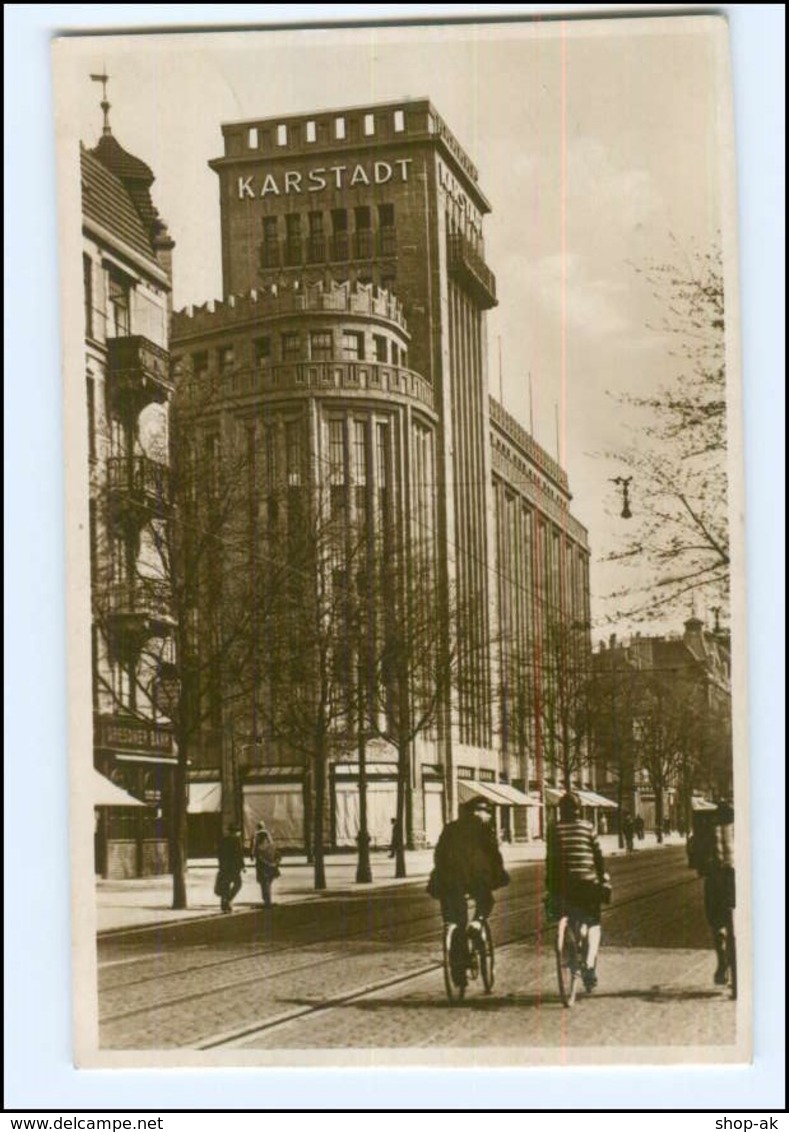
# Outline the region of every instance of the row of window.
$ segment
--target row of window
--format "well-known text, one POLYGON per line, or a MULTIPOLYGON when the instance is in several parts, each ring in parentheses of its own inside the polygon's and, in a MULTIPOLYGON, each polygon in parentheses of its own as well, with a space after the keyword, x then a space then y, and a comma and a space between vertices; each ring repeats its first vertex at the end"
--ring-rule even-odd
MULTIPOLYGON (((350 210, 345 208, 333 209, 330 213, 333 235, 348 233, 349 228, 349 211, 353 213, 355 231, 372 231, 373 210, 371 206, 363 205, 350 210)), ((294 241, 301 238, 303 231, 302 219, 305 214, 301 212, 285 213, 285 234, 288 241, 294 241)), ((325 214, 321 211, 311 211, 307 213, 307 233, 311 239, 322 237, 327 233, 324 225, 325 214)), ((393 230, 395 223, 395 209, 393 203, 382 203, 376 207, 379 230, 393 230)), ((276 215, 262 217, 262 221, 264 241, 278 241, 280 234, 280 217, 276 215)))
MULTIPOLYGON (((373 335, 370 358, 364 332, 343 330, 338 339, 331 330, 320 330, 304 334, 298 331, 284 332, 276 336, 262 336, 253 340, 254 362, 258 368, 275 362, 314 361, 330 361, 336 358, 355 361, 372 360, 376 362, 407 368, 407 350, 383 335, 373 335)), ((236 347, 231 344, 217 349, 217 362, 220 373, 231 373, 237 365, 236 347)), ((193 374, 198 378, 206 376, 209 369, 209 350, 192 353, 193 374)))
MULTIPOLYGON (((303 127, 303 138, 309 145, 318 141, 318 123, 314 120, 309 120, 304 123, 290 126, 285 123, 278 124, 276 128, 277 145, 281 147, 287 146, 289 142, 298 140, 299 132, 303 127)), ((345 116, 337 116, 332 123, 334 140, 344 141, 348 135, 348 121, 345 116)), ((363 115, 362 126, 364 136, 369 137, 374 136, 376 129, 376 115, 370 112, 363 115)), ((394 132, 400 133, 405 131, 405 118, 403 109, 393 111, 392 120, 394 132)), ((258 149, 262 135, 258 127, 251 127, 248 132, 247 141, 250 149, 258 149)))

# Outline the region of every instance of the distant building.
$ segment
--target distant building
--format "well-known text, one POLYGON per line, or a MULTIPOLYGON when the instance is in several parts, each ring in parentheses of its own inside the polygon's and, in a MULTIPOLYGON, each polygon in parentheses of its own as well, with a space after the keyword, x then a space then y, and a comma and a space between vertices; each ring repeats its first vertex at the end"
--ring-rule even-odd
MULTIPOLYGON (((463 797, 497 787, 500 801, 522 802, 545 774, 540 721, 515 733, 507 723, 516 683, 529 682, 529 696, 549 672, 539 661, 550 621, 576 625, 589 650, 588 545, 585 529, 572 517, 566 474, 489 394, 485 313, 496 304, 496 279, 485 261, 483 221, 491 206, 480 189, 477 170, 429 100, 419 100, 223 125, 224 154, 210 163, 219 176, 224 300, 175 313, 172 344, 179 389, 221 388, 220 396, 194 425, 194 443, 247 444, 254 455, 258 554, 297 525, 302 491, 325 493, 330 509, 350 524, 366 516, 392 547, 402 538, 407 562, 429 560, 436 579, 436 618, 447 617, 450 606, 464 611, 457 686, 433 727, 418 736, 410 751, 408 825, 415 842, 432 844, 463 797)), ((228 726, 216 743, 207 742, 195 765, 214 766, 227 786, 238 778, 238 749, 243 746, 243 794, 246 813, 280 825, 281 840, 298 840, 303 818, 303 762, 258 735, 256 692, 234 708, 237 755, 228 754, 228 726)), ((358 807, 358 765, 351 737, 331 762, 327 828, 331 845, 353 845, 358 807)), ((395 806, 395 751, 380 740, 369 745, 369 822, 374 844, 388 843, 395 806)), ((504 809, 503 833, 514 837, 533 834, 524 811, 504 809)), ((225 790, 228 817, 239 806, 225 790)), ((224 686, 224 702, 239 698, 224 686)))
POLYGON ((612 636, 607 647, 602 643, 593 658, 597 703, 595 743, 595 768, 598 790, 621 802, 623 810, 642 818, 648 830, 655 830, 661 808, 664 823, 675 829, 687 830, 692 797, 697 794, 712 798, 733 793, 733 766, 731 723, 731 655, 729 634, 719 629, 710 630, 694 615, 686 621, 682 637, 638 635, 623 643, 612 636))
POLYGON ((147 165, 124 150, 110 131, 105 100, 105 127, 95 149, 80 148, 82 200, 85 374, 90 472, 90 544, 92 595, 92 673, 95 768, 146 807, 100 809, 97 830, 97 872, 116 877, 142 875, 167 869, 167 843, 164 822, 176 754, 163 681, 174 672, 173 619, 167 578, 153 532, 165 530, 169 507, 167 431, 169 401, 172 390, 168 349, 172 242, 150 199, 153 176, 147 165))

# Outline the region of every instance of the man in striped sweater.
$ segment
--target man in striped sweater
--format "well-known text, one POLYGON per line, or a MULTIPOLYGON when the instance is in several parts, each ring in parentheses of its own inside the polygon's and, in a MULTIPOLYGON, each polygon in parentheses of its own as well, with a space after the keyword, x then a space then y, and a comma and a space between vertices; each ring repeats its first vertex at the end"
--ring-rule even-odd
POLYGON ((559 801, 559 821, 550 828, 547 839, 546 882, 550 911, 557 918, 567 914, 581 916, 589 925, 587 959, 587 969, 584 974, 586 989, 590 990, 597 985, 596 962, 601 939, 600 912, 603 888, 608 882, 601 849, 592 825, 581 819, 581 803, 576 794, 566 792, 559 801))

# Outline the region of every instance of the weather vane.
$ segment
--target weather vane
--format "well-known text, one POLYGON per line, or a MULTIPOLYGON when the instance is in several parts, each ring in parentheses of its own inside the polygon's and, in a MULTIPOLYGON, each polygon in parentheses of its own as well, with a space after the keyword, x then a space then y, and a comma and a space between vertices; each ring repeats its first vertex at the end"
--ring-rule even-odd
POLYGON ((627 519, 631 518, 632 514, 629 503, 629 486, 632 481, 633 477, 625 477, 617 476, 610 481, 622 488, 622 496, 623 502, 621 514, 622 518, 627 519))
POLYGON ((106 73, 106 64, 101 74, 90 74, 91 81, 101 82, 103 87, 103 95, 101 105, 104 116, 103 134, 108 136, 111 132, 109 121, 109 116, 110 104, 107 99, 107 84, 110 78, 106 73))

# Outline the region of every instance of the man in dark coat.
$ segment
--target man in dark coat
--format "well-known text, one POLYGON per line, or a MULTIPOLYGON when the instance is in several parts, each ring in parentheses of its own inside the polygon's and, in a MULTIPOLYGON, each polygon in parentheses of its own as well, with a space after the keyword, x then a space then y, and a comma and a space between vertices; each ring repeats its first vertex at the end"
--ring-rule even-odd
POLYGON ((222 912, 229 913, 232 909, 232 901, 241 889, 242 882, 241 875, 245 870, 243 848, 240 831, 237 826, 232 826, 220 841, 217 852, 218 858, 218 872, 216 888, 217 893, 220 897, 222 912))
POLYGON ((435 849, 434 891, 441 904, 444 923, 456 923, 460 929, 453 938, 459 951, 455 958, 456 971, 462 980, 461 968, 465 969, 464 939, 468 916, 466 897, 471 896, 475 902, 475 919, 488 918, 494 904, 493 890, 506 884, 509 880, 498 845, 490 807, 482 799, 460 806, 458 819, 447 824, 442 831, 435 849))

